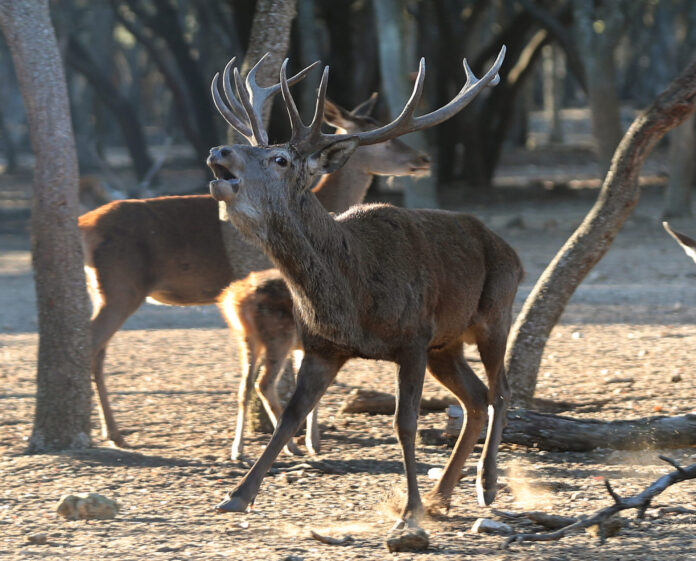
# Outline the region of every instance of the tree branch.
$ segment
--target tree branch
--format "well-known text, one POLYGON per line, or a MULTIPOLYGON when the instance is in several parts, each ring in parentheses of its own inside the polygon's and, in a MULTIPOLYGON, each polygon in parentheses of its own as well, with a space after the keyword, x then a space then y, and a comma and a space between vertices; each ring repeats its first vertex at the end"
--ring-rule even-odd
POLYGON ((620 511, 630 509, 637 509, 641 518, 652 500, 670 486, 683 481, 696 478, 696 463, 684 469, 671 458, 659 456, 663 460, 677 467, 677 469, 659 478, 638 495, 626 498, 621 498, 614 492, 609 483, 605 481, 608 490, 614 500, 614 504, 599 510, 591 516, 582 518, 569 525, 550 533, 522 534, 517 534, 506 539, 502 546, 505 550, 510 544, 528 541, 556 541, 575 531, 584 529, 594 525, 601 524, 620 511))

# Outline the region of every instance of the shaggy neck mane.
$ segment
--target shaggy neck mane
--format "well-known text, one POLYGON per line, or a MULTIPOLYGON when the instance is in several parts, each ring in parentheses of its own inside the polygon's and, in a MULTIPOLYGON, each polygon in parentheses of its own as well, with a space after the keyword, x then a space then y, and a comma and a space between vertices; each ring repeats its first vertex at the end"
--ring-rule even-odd
POLYGON ((283 275, 290 289, 298 316, 313 333, 321 334, 324 338, 345 344, 351 337, 350 327, 358 323, 358 313, 355 305, 356 299, 348 279, 349 274, 356 274, 356 256, 354 250, 349 249, 348 233, 324 208, 312 192, 306 191, 299 196, 288 198, 285 212, 276 212, 268 217, 267 237, 263 245, 266 253, 283 275))

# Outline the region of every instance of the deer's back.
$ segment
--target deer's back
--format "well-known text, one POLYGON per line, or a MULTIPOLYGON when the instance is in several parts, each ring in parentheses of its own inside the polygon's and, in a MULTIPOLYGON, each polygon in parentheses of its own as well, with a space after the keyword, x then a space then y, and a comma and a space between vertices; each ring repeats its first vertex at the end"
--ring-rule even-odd
POLYGON ((86 267, 92 267, 101 286, 115 286, 126 282, 163 303, 179 305, 205 304, 214 303, 221 292, 233 279, 223 244, 218 215, 218 204, 208 195, 161 197, 149 199, 115 201, 80 216, 79 226, 82 233, 86 267))
POLYGON ((389 339, 390 331, 402 333, 409 337, 417 335, 419 330, 431 330, 433 345, 462 333, 484 321, 494 321, 497 314, 510 307, 523 272, 519 258, 513 248, 476 218, 468 214, 439 210, 410 210, 384 205, 367 205, 354 208, 337 218, 346 228, 347 236, 354 239, 348 245, 359 250, 352 253, 345 266, 345 275, 355 275, 355 271, 360 271, 360 278, 352 285, 358 287, 363 326, 369 331, 376 331, 379 338, 389 339))

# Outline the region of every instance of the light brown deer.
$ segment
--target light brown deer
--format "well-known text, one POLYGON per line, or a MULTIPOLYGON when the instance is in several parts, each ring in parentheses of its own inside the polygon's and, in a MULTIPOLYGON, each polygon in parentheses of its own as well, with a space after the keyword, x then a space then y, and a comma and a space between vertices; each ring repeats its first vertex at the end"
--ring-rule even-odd
POLYGON ((668 222, 663 221, 662 224, 665 229, 677 242, 691 259, 696 263, 696 240, 695 240, 684 234, 675 231, 669 226, 668 222))
MULTIPOLYGON (((209 194, 115 201, 79 217, 89 289, 93 305, 92 328, 92 375, 97 389, 103 437, 120 446, 127 445, 118 427, 110 405, 103 372, 105 352, 109 341, 129 316, 139 308, 147 297, 168 305, 200 305, 217 303, 224 289, 233 281, 244 278, 250 271, 267 269, 272 265, 257 248, 241 241, 235 251, 235 262, 228 263, 218 220, 218 204, 209 194)), ((314 191, 330 211, 340 212, 362 201, 374 175, 401 175, 420 176, 429 173, 430 161, 427 155, 396 139, 360 150, 340 172, 322 177, 314 191)), ((350 112, 327 102, 325 120, 344 133, 367 130, 377 127, 378 123, 369 117, 375 101, 375 95, 350 112)), ((275 387, 263 386, 271 393, 275 387)), ((229 325, 236 321, 226 317, 229 325)))
POLYGON ((488 430, 478 471, 477 488, 480 502, 490 504, 497 491, 496 457, 510 394, 503 363, 515 292, 523 273, 519 258, 511 247, 471 215, 437 210, 408 210, 381 204, 354 207, 335 218, 327 212, 308 188, 316 175, 338 170, 359 146, 376 143, 435 125, 453 116, 488 85, 497 83, 504 47, 490 70, 478 81, 464 61, 467 82, 455 98, 442 108, 422 116, 413 116, 423 89, 424 60, 421 65, 412 95, 399 117, 376 130, 349 135, 320 132, 329 68, 324 70, 312 125, 303 125, 288 87, 285 62, 281 69, 281 91, 291 120, 292 138, 285 144, 269 146, 262 130, 259 108, 253 102, 257 85, 248 81, 246 91, 235 68, 234 74, 241 103, 227 95, 231 106, 244 107, 246 118, 223 102, 217 87, 218 75, 213 81, 213 94, 218 108, 230 125, 245 132, 250 144, 211 148, 208 163, 216 179, 210 183, 212 197, 225 203, 229 219, 249 242, 256 244, 280 270, 289 287, 297 317, 299 334, 305 353, 297 378, 297 386, 264 452, 236 488, 217 507, 218 511, 244 511, 253 503, 268 469, 348 359, 358 357, 393 361, 399 366, 395 428, 403 453, 408 495, 396 526, 417 525, 424 509, 417 485, 415 449, 418 410, 426 367, 436 379, 453 392, 467 410, 467 420, 443 473, 426 500, 431 510, 448 506, 464 462, 472 450, 489 412, 488 430), (476 342, 490 384, 487 389, 467 364, 462 349, 464 341, 476 342))

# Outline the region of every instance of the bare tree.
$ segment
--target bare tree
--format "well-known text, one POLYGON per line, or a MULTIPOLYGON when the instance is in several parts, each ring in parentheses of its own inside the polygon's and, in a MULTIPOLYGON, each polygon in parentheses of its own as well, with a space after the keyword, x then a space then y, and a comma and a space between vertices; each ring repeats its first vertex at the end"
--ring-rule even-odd
POLYGON ((36 407, 33 431, 29 446, 30 452, 89 446, 91 388, 89 377, 89 309, 82 266, 82 253, 77 225, 78 203, 78 169, 63 67, 49 13, 48 0, 6 0, 0 4, 0 27, 10 47, 29 122, 31 140, 36 158, 32 215, 32 252, 38 306, 39 346, 36 407))
POLYGON ((534 395, 540 362, 547 338, 575 290, 589 272, 608 250, 617 233, 638 202, 640 191, 638 180, 642 165, 654 146, 667 132, 687 119, 696 107, 696 60, 655 100, 649 108, 636 118, 619 145, 596 202, 581 224, 560 250, 541 276, 525 303, 512 329, 506 359, 514 399, 519 402, 529 401, 534 395))

